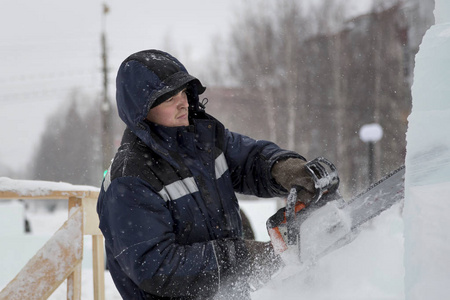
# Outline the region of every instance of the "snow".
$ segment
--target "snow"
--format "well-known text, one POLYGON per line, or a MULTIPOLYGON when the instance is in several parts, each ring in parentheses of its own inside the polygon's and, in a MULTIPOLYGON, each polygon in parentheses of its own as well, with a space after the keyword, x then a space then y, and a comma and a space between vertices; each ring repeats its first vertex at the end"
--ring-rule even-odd
POLYGON ((350 216, 345 213, 344 211, 339 209, 341 206, 335 202, 328 202, 322 209, 312 212, 302 224, 300 231, 300 236, 304 246, 301 250, 300 255, 303 261, 309 260, 316 256, 319 253, 323 253, 327 248, 331 246, 341 238, 351 231, 351 226, 352 224, 350 216), (321 244, 313 244, 317 240, 321 240, 321 244), (317 226, 317 224, 321 224, 321 226, 317 226))
POLYGON ((6 226, 0 226, 0 237, 12 237, 23 234, 25 229, 24 222, 24 212, 23 205, 17 201, 8 203, 4 203, 0 202, 0 225, 4 225, 6 226), (4 223, 4 220, 8 220, 7 227, 4 223))
POLYGON ((69 183, 61 182, 56 182, 28 180, 15 180, 5 177, 0 177, 0 192, 9 191, 13 192, 19 195, 44 196, 51 194, 54 191, 95 191, 99 191, 99 189, 91 186, 77 185, 73 185, 69 183))
POLYGON ((403 225, 400 213, 401 204, 397 204, 382 214, 371 223, 366 225, 364 229, 352 243, 326 256, 308 270, 289 279, 279 280, 275 277, 269 285, 253 293, 252 299, 265 300, 281 298, 286 300, 303 299, 325 300, 370 299, 376 300, 387 299, 404 299, 403 290, 403 225))

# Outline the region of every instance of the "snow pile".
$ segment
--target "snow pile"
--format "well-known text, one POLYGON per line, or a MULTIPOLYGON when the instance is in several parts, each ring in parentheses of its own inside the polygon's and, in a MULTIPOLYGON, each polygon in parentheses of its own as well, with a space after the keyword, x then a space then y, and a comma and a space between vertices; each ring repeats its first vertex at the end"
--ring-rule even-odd
POLYGON ((450 12, 450 1, 437 0, 435 10, 436 24, 426 32, 416 58, 416 63, 414 75, 413 96, 413 109, 409 119, 409 125, 407 136, 406 178, 404 221, 405 225, 405 294, 407 300, 432 299, 447 299, 450 292, 450 260, 447 256, 450 252, 450 220, 448 216, 450 205, 450 137, 448 130, 450 123, 450 12))
POLYGON ((78 185, 73 185, 68 183, 62 182, 36 181, 38 180, 16 180, 5 177, 0 177, 0 192, 13 192, 19 195, 42 196, 48 195, 55 191, 98 191, 99 189, 95 187, 90 186, 78 185))

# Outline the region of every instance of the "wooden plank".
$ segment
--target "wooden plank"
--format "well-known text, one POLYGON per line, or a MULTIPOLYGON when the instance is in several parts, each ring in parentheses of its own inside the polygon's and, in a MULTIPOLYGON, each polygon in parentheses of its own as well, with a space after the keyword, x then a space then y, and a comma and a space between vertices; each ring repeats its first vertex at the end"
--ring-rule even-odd
POLYGON ((72 273, 68 276, 67 281, 67 300, 80 300, 81 298, 82 275, 82 263, 80 262, 74 269, 72 273))
MULTIPOLYGON (((80 262, 74 269, 72 273, 68 276, 67 281, 67 300, 81 300, 82 276, 82 265, 80 262)), ((69 219, 73 212, 81 208, 83 213, 82 222, 81 235, 82 233, 81 244, 81 250, 83 253, 83 237, 84 235, 83 230, 85 221, 84 214, 84 209, 82 206, 82 199, 75 197, 69 197, 68 203, 68 207, 69 219)))
POLYGON ((36 254, 24 267, 17 275, 0 293, 0 299, 7 299, 11 300, 20 299, 47 299, 54 291, 75 269, 82 262, 82 244, 83 236, 82 232, 83 224, 83 212, 81 208, 74 209, 70 217, 52 237, 36 254))
POLYGON ((95 300, 105 300, 105 290, 104 273, 105 269, 104 260, 104 249, 103 236, 97 235, 92 235, 93 259, 93 275, 94 297, 95 300))
POLYGON ((80 191, 74 190, 72 191, 47 191, 44 193, 37 194, 32 192, 28 193, 19 192, 15 191, 0 191, 0 199, 30 199, 30 200, 34 199, 38 200, 39 199, 67 199, 70 197, 86 198, 90 198, 97 199, 99 194, 99 191, 80 191))
POLYGON ((97 235, 102 236, 102 232, 99 228, 99 217, 96 210, 97 202, 97 198, 83 198, 82 201, 82 205, 84 213, 84 228, 83 230, 85 235, 97 235))

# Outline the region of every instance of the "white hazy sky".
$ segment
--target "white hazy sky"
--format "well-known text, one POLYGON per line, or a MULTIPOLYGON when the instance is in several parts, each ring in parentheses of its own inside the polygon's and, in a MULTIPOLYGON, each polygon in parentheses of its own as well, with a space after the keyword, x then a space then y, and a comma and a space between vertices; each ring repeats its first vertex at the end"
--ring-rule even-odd
POLYGON ((0 163, 14 170, 23 169, 29 162, 32 154, 39 142, 39 138, 45 127, 47 117, 57 111, 67 101, 69 92, 75 87, 92 96, 101 95, 101 52, 100 35, 102 28, 103 2, 111 8, 105 20, 108 44, 111 89, 113 90, 115 73, 121 61, 132 53, 143 49, 172 47, 171 51, 176 51, 183 62, 183 56, 198 60, 209 46, 209 41, 214 34, 224 34, 233 15, 233 9, 241 0, 226 0, 152 1, 148 0, 108 1, 84 0, 73 1, 39 0, 28 1, 22 0, 1 0, 0 5, 0 95, 0 163))
MULTIPOLYGON (((0 0, 0 142, 0 173, 3 165, 13 170, 23 170, 31 160, 32 153, 37 147, 48 117, 58 111, 67 101, 69 92, 76 87, 92 97, 101 95, 101 57, 100 34, 102 30, 102 20, 103 2, 111 8, 105 20, 109 58, 111 90, 111 98, 113 98, 115 73, 122 60, 132 53, 143 49, 158 48, 172 52, 192 71, 191 65, 201 63, 202 56, 209 52, 211 40, 215 35, 226 35, 235 16, 236 11, 244 0, 167 0, 163 1, 137 0, 122 1, 118 0, 101 1, 97 0, 60 1, 54 0, 0 0)), ((359 4, 370 0, 357 0, 359 4)))

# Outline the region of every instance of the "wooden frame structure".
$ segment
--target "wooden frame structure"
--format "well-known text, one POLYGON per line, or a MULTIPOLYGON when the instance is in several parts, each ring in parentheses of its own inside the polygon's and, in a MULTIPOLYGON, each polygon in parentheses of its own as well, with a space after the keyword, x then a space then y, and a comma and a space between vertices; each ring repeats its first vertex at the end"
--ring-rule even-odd
POLYGON ((14 180, 2 177, 0 181, 0 200, 11 199, 68 199, 69 215, 68 219, 52 237, 30 260, 17 275, 0 293, 0 299, 47 299, 63 281, 67 279, 67 299, 74 300, 81 300, 81 265, 83 257, 83 235, 92 235, 93 259, 93 272, 94 300, 104 300, 105 296, 104 279, 104 253, 103 236, 98 227, 99 222, 96 210, 96 205, 99 192, 98 188, 61 183, 42 181, 14 180))

